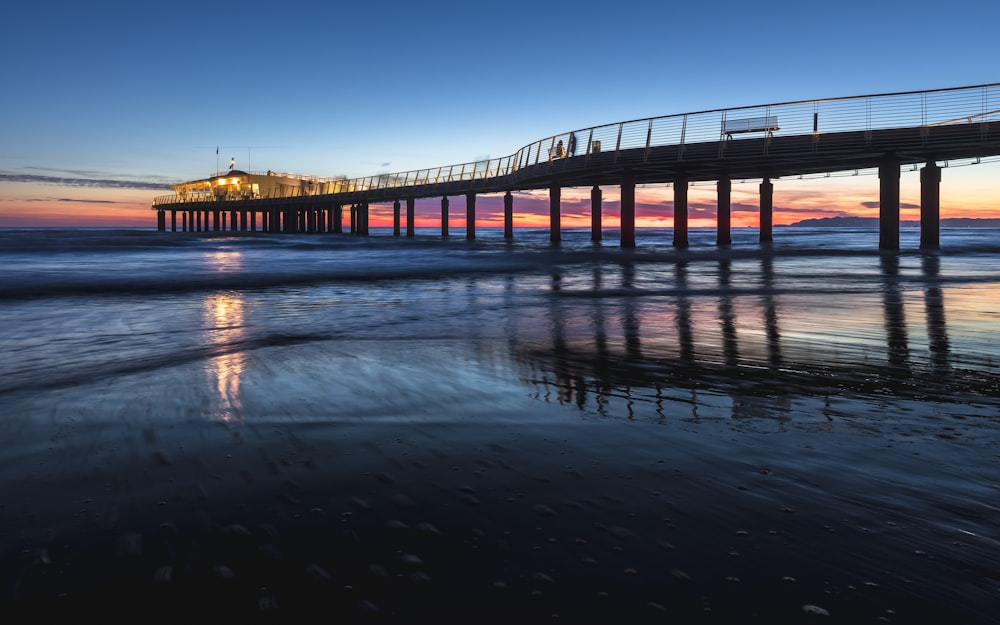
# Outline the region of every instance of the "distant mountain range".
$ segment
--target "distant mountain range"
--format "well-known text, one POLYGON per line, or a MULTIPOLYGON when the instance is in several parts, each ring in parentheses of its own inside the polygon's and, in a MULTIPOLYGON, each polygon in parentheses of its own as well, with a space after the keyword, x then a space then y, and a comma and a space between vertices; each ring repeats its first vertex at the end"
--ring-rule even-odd
MULTIPOLYGON (((876 217, 829 217, 805 219, 789 225, 793 226, 824 227, 868 227, 877 228, 880 219, 876 217)), ((1000 219, 994 218, 945 218, 940 220, 941 227, 967 228, 1000 228, 1000 219)), ((899 222, 901 227, 919 227, 919 221, 912 220, 899 222)))

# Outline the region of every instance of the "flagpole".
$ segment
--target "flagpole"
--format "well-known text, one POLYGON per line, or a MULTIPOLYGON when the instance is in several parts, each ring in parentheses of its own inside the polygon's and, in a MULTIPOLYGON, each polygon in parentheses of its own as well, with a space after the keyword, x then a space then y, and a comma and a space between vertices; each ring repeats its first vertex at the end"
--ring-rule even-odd
POLYGON ((219 148, 217 145, 216 154, 217 167, 216 170, 216 177, 218 177, 219 173, 219 148))

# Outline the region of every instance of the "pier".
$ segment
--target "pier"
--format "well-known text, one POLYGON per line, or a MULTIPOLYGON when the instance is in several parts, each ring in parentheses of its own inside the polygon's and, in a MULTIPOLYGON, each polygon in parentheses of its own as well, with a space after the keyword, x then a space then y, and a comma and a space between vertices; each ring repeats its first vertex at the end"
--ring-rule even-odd
POLYGON ((441 235, 448 236, 449 197, 466 197, 466 238, 475 238, 477 195, 502 194, 504 198, 504 236, 513 237, 513 192, 548 189, 550 201, 550 239, 560 241, 560 201, 563 188, 591 188, 592 240, 602 240, 602 187, 619 186, 621 197, 620 245, 627 248, 636 247, 635 186, 653 184, 672 185, 674 202, 673 245, 688 246, 688 187, 693 183, 715 181, 717 192, 717 244, 731 245, 730 195, 733 181, 759 180, 759 229, 761 243, 773 241, 773 195, 775 182, 785 178, 859 170, 877 169, 879 180, 879 248, 899 250, 900 206, 899 178, 902 167, 920 168, 920 248, 939 248, 941 164, 963 159, 977 159, 1000 155, 1000 82, 985 85, 790 102, 704 111, 627 121, 560 133, 534 142, 503 158, 351 179, 286 174, 233 172, 175 186, 175 194, 154 198, 159 231, 214 231, 223 230, 368 234, 369 205, 390 202, 394 207, 393 235, 402 236, 405 203, 405 236, 414 237, 414 201, 441 197, 441 235))

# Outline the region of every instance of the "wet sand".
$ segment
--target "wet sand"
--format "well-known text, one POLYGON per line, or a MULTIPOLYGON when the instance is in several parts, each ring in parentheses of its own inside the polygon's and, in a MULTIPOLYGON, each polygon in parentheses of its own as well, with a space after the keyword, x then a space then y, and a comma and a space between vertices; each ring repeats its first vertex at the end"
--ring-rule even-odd
POLYGON ((791 394, 780 400, 738 393, 739 379, 723 390, 697 383, 669 390, 619 386, 604 393, 584 393, 537 363, 515 367, 488 350, 445 341, 323 341, 238 351, 175 366, 6 396, 2 466, 0 608, 9 623, 95 616, 106 621, 173 619, 294 622, 442 622, 911 623, 991 623, 1000 600, 998 426, 988 402, 935 402, 856 392, 791 394))

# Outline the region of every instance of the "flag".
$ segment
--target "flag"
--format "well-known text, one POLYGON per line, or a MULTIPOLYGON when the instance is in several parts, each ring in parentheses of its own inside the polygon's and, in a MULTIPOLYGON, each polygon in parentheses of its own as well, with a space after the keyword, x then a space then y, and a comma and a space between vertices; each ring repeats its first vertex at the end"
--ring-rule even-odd
POLYGON ((216 153, 218 156, 219 152, 219 148, 217 145, 216 153))

